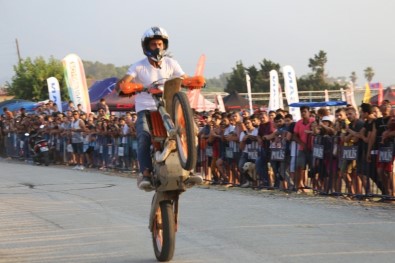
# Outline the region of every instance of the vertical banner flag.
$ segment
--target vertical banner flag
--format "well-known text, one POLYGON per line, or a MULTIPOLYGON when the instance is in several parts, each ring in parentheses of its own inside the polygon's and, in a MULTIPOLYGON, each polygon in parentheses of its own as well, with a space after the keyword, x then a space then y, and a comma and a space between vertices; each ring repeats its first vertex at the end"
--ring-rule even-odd
POLYGON ((250 77, 247 73, 246 75, 247 91, 249 103, 250 113, 252 116, 253 112, 252 99, 251 88, 250 77))
POLYGON ((354 91, 354 84, 351 82, 350 81, 347 87, 347 103, 351 105, 355 108, 358 113, 358 108, 355 102, 354 91))
POLYGON ((64 69, 65 77, 69 93, 69 98, 73 101, 75 106, 81 104, 83 109, 86 113, 90 113, 91 111, 90 101, 84 69, 81 59, 75 54, 68 54, 62 61, 64 69))
MULTIPOLYGON (((196 109, 200 107, 199 105, 200 89, 191 89, 193 90, 188 90, 187 95, 188 99, 190 103, 191 108, 196 109)), ((195 72, 195 76, 203 76, 204 68, 205 66, 205 62, 206 58, 204 54, 202 54, 199 59, 195 72)))
POLYGON ((346 101, 346 97, 345 92, 343 88, 340 88, 341 95, 342 101, 346 101))
POLYGON ((49 99, 56 103, 57 107, 59 112, 63 112, 62 107, 61 97, 60 92, 60 86, 58 80, 54 77, 49 77, 51 78, 47 78, 48 91, 49 95, 49 99))
POLYGON ((380 106, 382 104, 383 98, 383 87, 381 83, 379 83, 378 94, 378 105, 380 106))
POLYGON ((369 83, 366 83, 365 86, 365 91, 363 101, 363 103, 370 103, 371 93, 370 87, 369 83))
POLYGON ((325 89, 324 92, 325 101, 328 102, 329 100, 329 94, 327 89, 325 89))
POLYGON ((279 83, 278 74, 276 70, 272 70, 269 72, 270 80, 270 92, 269 103, 268 107, 269 111, 272 110, 274 111, 280 108, 280 104, 279 87, 279 83))
MULTIPOLYGON (((297 86, 295 73, 293 68, 289 65, 287 65, 283 67, 284 84, 285 92, 288 104, 299 102, 298 90, 297 86)), ((294 120, 297 121, 302 118, 301 117, 300 110, 301 109, 293 107, 289 107, 289 111, 293 116, 294 120)))
POLYGON ((217 108, 218 108, 220 112, 226 112, 222 96, 219 94, 216 95, 216 100, 217 108))
POLYGON ((281 85, 279 83, 279 108, 284 109, 284 105, 283 100, 284 100, 283 98, 283 94, 281 85))

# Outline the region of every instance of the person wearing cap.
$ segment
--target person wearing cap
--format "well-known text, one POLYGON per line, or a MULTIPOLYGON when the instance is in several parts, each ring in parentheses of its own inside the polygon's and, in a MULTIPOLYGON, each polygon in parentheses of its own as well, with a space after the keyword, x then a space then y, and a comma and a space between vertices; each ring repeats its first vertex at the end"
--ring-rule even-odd
POLYGON ((334 121, 334 117, 331 115, 327 115, 329 116, 323 116, 321 120, 321 124, 320 127, 325 130, 325 134, 331 135, 331 136, 335 134, 335 129, 333 127, 334 121))

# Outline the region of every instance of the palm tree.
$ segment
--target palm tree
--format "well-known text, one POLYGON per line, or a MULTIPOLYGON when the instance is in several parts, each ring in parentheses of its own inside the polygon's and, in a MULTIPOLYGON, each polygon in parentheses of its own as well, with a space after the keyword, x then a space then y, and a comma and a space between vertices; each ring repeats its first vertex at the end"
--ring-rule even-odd
POLYGON ((375 74, 373 68, 371 67, 367 67, 364 71, 364 75, 367 81, 370 83, 373 78, 375 74))
POLYGON ((357 76, 355 72, 356 71, 353 71, 350 76, 350 79, 354 86, 355 86, 357 78, 357 76))

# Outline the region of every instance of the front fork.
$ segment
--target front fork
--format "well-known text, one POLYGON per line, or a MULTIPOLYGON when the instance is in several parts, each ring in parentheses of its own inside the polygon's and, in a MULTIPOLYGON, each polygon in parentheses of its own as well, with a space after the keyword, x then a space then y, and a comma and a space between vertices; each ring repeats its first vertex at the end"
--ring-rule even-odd
POLYGON ((171 139, 175 139, 176 133, 176 131, 174 123, 170 115, 163 106, 159 106, 158 111, 159 112, 161 116, 166 130, 168 134, 168 138, 171 139))

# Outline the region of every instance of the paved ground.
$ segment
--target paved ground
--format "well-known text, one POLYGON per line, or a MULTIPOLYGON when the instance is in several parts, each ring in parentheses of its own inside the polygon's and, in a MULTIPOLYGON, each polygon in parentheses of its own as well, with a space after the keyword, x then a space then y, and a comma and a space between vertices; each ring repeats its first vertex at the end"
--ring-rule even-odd
MULTIPOLYGON (((395 204, 348 200, 341 198, 291 194, 275 191, 255 191, 247 189, 201 186, 189 190, 181 196, 179 232, 177 238, 174 262, 384 262, 393 262, 395 255, 395 204)), ((147 227, 149 208, 152 194, 137 190, 134 176, 118 173, 99 173, 95 171, 74 171, 67 167, 56 166, 41 167, 14 162, 9 163, 2 160, 0 164, 0 262, 155 262, 150 234, 147 227)))

